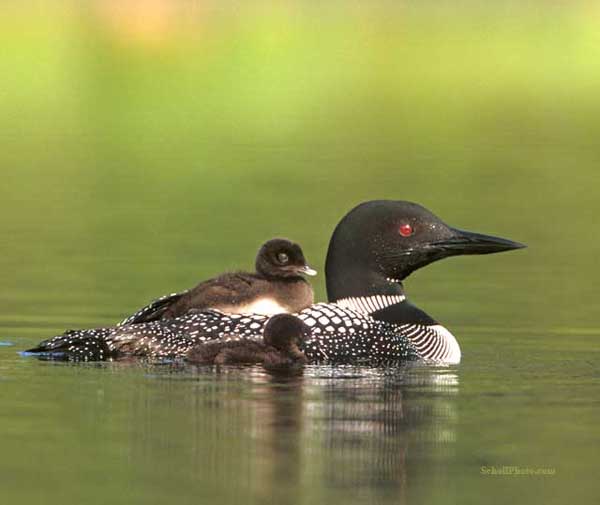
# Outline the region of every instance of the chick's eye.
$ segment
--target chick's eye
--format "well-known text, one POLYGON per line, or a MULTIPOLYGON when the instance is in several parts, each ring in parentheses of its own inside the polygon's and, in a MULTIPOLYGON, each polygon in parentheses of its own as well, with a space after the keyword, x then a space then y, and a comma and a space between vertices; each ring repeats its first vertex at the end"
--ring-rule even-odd
POLYGON ((289 258, 287 254, 285 253, 279 253, 277 256, 278 261, 282 264, 284 264, 288 262, 289 260, 289 258))
POLYGON ((406 223, 403 223, 399 228, 399 232, 401 236, 406 237, 411 236, 414 232, 413 228, 410 224, 406 223))

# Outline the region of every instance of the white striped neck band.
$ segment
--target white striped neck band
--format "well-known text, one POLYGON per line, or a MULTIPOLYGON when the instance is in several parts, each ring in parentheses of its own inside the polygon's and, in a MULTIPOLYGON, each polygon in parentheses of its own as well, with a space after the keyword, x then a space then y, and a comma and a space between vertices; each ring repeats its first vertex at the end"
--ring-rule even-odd
POLYGON ((381 310, 385 308, 405 301, 406 297, 403 295, 372 295, 374 296, 356 297, 349 297, 340 299, 335 302, 335 304, 341 307, 368 314, 381 310))

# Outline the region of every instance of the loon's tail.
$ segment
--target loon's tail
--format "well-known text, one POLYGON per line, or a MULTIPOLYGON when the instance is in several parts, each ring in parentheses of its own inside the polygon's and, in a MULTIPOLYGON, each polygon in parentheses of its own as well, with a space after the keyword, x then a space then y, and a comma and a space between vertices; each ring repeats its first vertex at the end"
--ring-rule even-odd
POLYGON ((26 351, 25 354, 32 354, 50 359, 62 360, 60 359, 79 361, 100 361, 109 359, 113 357, 114 351, 109 347, 107 337, 115 328, 95 328, 97 329, 77 330, 69 330, 62 334, 43 341, 35 347, 26 351))

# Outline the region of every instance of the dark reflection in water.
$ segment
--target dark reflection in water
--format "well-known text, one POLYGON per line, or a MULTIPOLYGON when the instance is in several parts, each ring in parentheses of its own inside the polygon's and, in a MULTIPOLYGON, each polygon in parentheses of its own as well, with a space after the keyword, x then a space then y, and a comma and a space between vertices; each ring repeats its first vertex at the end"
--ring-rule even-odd
POLYGON ((197 488, 199 496, 219 496, 224 500, 251 500, 257 503, 302 503, 313 500, 347 496, 359 501, 373 499, 405 504, 411 476, 423 471, 436 473, 430 462, 452 449, 456 415, 453 397, 458 387, 458 377, 449 369, 408 368, 396 370, 377 370, 353 367, 343 368, 308 367, 302 376, 269 376, 257 368, 231 369, 219 373, 211 369, 151 370, 152 387, 139 388, 131 404, 131 419, 136 428, 132 431, 131 466, 136 476, 150 486, 158 478, 173 485, 173 491, 191 485, 197 488), (427 468, 421 469, 421 456, 427 451, 427 468))
POLYGON ((284 502, 292 504, 299 503, 302 493, 301 488, 304 456, 303 451, 303 434, 306 422, 304 414, 304 378, 300 376, 289 377, 273 376, 266 379, 264 393, 252 406, 256 414, 257 423, 255 427, 254 437, 257 443, 255 456, 258 464, 258 472, 256 486, 256 498, 259 503, 279 503, 284 502))
POLYGON ((452 428, 448 423, 451 418, 451 405, 440 403, 445 395, 451 395, 457 387, 456 375, 445 373, 415 373, 413 369, 380 371, 359 370, 355 378, 316 379, 317 384, 323 388, 322 399, 314 405, 312 416, 314 430, 320 432, 324 443, 322 455, 326 461, 322 477, 328 486, 342 490, 360 493, 370 492, 393 498, 395 503, 405 503, 409 473, 406 454, 418 444, 439 442, 444 443, 454 438, 452 428), (421 390, 421 395, 415 396, 416 390, 421 390), (424 389, 429 395, 421 396, 424 389))

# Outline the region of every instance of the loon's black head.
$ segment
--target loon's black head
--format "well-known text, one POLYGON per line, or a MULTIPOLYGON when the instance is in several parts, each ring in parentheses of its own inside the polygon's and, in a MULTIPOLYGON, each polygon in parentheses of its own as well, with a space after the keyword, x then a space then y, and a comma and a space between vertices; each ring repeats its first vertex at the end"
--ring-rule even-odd
POLYGON ((328 298, 332 301, 347 297, 367 296, 380 294, 389 295, 400 293, 402 288, 400 282, 415 270, 435 261, 451 256, 470 254, 486 254, 522 248, 523 244, 496 237, 459 230, 449 226, 422 206, 411 202, 379 200, 362 203, 350 211, 338 224, 330 241, 326 263, 326 274, 328 298))
POLYGON ((311 329, 300 319, 290 314, 277 314, 269 319, 266 324, 263 331, 263 337, 265 344, 270 345, 282 351, 288 351, 294 347, 301 349, 303 348, 305 340, 311 336, 311 329))
POLYGON ((278 238, 267 241, 261 247, 256 258, 256 270, 258 273, 268 277, 296 277, 302 274, 314 276, 317 272, 308 266, 303 253, 299 245, 286 239, 278 238))

